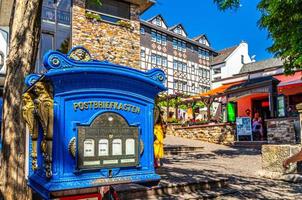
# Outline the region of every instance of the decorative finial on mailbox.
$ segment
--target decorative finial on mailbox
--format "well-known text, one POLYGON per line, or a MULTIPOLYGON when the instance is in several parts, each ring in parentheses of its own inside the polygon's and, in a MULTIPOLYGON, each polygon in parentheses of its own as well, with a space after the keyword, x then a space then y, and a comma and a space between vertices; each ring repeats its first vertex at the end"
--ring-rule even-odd
POLYGON ((38 80, 40 80, 38 79, 42 76, 41 75, 35 74, 28 74, 30 75, 26 76, 25 81, 26 86, 28 86, 28 87, 32 85, 38 80))
POLYGON ((83 47, 79 46, 77 46, 73 48, 69 51, 67 55, 68 57, 69 58, 76 61, 83 61, 87 62, 92 60, 92 58, 88 50, 83 47))

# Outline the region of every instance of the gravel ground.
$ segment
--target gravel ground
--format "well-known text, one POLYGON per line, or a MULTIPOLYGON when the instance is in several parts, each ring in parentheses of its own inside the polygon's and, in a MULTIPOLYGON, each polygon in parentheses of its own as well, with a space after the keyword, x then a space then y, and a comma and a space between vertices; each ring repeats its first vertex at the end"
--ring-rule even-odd
POLYGON ((164 159, 164 167, 170 171, 172 176, 177 176, 183 174, 191 174, 193 178, 197 174, 201 174, 210 177, 230 177, 230 186, 237 189, 238 192, 234 194, 222 197, 219 199, 228 199, 232 200, 239 199, 291 199, 289 200, 298 199, 302 199, 302 187, 300 184, 296 184, 260 178, 256 175, 261 169, 261 152, 255 149, 231 147, 227 146, 214 144, 199 141, 180 138, 172 136, 167 136, 165 140, 165 146, 187 146, 204 147, 203 151, 195 152, 190 152, 183 156, 170 156, 164 159))

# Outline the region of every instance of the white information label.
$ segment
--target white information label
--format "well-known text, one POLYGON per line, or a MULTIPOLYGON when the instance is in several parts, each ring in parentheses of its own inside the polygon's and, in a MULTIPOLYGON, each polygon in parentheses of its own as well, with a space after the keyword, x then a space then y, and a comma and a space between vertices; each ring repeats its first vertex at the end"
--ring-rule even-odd
POLYGON ((134 155, 135 153, 135 143, 134 139, 126 139, 126 147, 125 145, 126 149, 126 155, 134 155))
POLYGON ((84 142, 84 157, 93 157, 95 155, 94 152, 94 145, 95 147, 94 142, 94 140, 92 139, 86 139, 84 142))
POLYGON ((84 161, 83 164, 85 166, 95 165, 99 165, 100 163, 100 161, 84 161))
POLYGON ((105 160, 104 159, 103 164, 118 164, 118 160, 105 160))
POLYGON ((108 140, 106 139, 102 139, 100 140, 99 141, 99 146, 98 144, 99 148, 99 152, 98 155, 101 156, 108 156, 109 153, 108 148, 109 150, 108 145, 108 140))
POLYGON ((121 139, 113 139, 112 144, 112 155, 122 155, 122 143, 121 139))
POLYGON ((131 163, 135 162, 135 159, 121 159, 121 163, 131 163))

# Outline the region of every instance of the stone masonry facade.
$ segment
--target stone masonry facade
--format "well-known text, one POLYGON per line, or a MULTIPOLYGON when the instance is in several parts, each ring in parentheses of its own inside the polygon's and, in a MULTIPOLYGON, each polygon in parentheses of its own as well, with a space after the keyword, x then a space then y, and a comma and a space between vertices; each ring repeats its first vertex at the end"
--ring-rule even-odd
POLYGON ((269 144, 296 144, 296 139, 295 126, 294 126, 296 121, 298 121, 298 118, 279 118, 275 119, 271 119, 267 120, 267 139, 269 144))
POLYGON ((130 20, 122 20, 123 22, 119 24, 112 23, 87 17, 85 6, 85 0, 73 0, 72 23, 72 46, 83 46, 89 50, 93 58, 93 59, 106 60, 113 63, 127 66, 138 69, 140 66, 140 26, 139 15, 140 13, 138 5, 130 4, 130 20))
POLYGON ((235 127, 232 125, 227 124, 223 123, 224 124, 206 125, 199 125, 187 127, 182 127, 179 125, 168 125, 167 130, 167 134, 190 139, 194 139, 213 143, 230 145, 234 142, 235 136, 235 127))

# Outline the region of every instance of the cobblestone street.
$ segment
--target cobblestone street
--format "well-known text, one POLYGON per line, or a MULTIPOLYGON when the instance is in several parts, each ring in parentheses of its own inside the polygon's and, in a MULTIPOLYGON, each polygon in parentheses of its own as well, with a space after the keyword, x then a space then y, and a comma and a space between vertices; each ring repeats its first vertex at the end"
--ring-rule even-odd
POLYGON ((237 148, 207 143, 194 140, 182 139, 172 136, 167 136, 165 140, 166 146, 187 146, 204 147, 203 150, 192 152, 188 152, 180 156, 178 155, 168 155, 164 161, 164 168, 166 176, 188 176, 193 179, 197 177, 204 176, 213 178, 218 177, 228 177, 231 188, 235 189, 238 191, 235 193, 220 197, 220 199, 300 199, 302 195, 302 188, 300 184, 266 179, 261 178, 257 175, 261 169, 261 155, 260 150, 245 148, 237 148))

